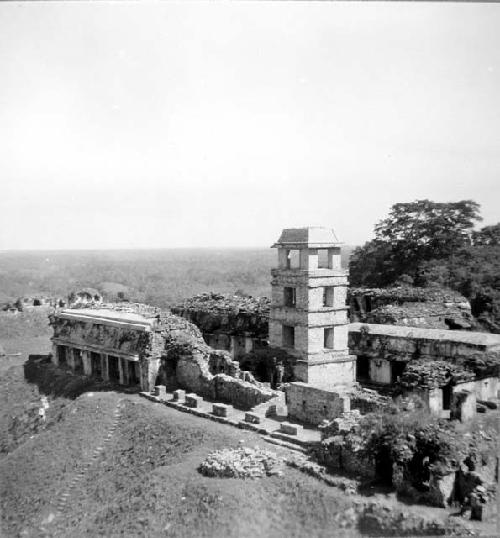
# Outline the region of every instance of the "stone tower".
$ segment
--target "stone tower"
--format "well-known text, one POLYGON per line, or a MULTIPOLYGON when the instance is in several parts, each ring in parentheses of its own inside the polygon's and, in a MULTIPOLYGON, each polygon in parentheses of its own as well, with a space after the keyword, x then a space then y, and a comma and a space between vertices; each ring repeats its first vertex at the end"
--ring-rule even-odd
POLYGON ((297 357, 295 372, 296 380, 324 387, 350 386, 355 381, 355 357, 348 354, 348 323, 346 297, 348 283, 347 272, 341 268, 340 245, 333 230, 321 227, 284 229, 279 239, 272 248, 278 248, 278 267, 272 270, 272 297, 269 328, 270 345, 286 349, 288 353, 297 357))

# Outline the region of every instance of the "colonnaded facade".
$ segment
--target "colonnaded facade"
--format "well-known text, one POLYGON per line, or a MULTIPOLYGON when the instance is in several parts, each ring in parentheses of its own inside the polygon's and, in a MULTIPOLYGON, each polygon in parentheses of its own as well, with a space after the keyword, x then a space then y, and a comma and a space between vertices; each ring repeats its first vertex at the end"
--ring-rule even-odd
POLYGON ((138 387, 144 390, 153 384, 160 357, 160 347, 154 343, 158 338, 155 332, 158 322, 155 316, 155 309, 143 309, 142 313, 121 311, 106 308, 98 309, 83 308, 63 310, 52 316, 51 323, 54 328, 52 358, 54 364, 69 367, 74 373, 86 375, 132 387, 138 387))

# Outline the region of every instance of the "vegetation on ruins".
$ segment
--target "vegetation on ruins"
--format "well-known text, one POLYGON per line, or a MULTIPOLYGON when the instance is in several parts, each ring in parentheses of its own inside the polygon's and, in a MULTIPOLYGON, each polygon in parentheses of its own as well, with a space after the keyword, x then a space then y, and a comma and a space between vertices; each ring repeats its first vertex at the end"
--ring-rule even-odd
POLYGON ((474 224, 482 220, 479 214, 479 205, 471 200, 448 203, 439 203, 426 200, 420 200, 410 203, 400 203, 393 205, 388 216, 375 225, 375 239, 354 250, 350 263, 351 285, 381 287, 403 284, 423 287, 428 286, 448 287, 463 294, 471 303, 472 313, 480 322, 485 329, 496 333, 500 333, 500 223, 474 231, 474 224))
POLYGON ((336 419, 322 426, 322 444, 315 451, 318 459, 335 471, 341 469, 349 473, 366 474, 365 468, 374 468, 375 474, 363 475, 365 480, 374 478, 382 484, 395 488, 399 494, 412 498, 417 501, 445 507, 447 501, 445 488, 437 482, 443 477, 450 475, 462 481, 461 489, 449 491, 455 495, 455 501, 461 503, 475 486, 482 484, 493 494, 497 461, 496 455, 497 445, 495 432, 474 427, 467 432, 461 424, 444 420, 429 420, 428 414, 416 396, 410 400, 404 399, 380 412, 357 416, 336 419))

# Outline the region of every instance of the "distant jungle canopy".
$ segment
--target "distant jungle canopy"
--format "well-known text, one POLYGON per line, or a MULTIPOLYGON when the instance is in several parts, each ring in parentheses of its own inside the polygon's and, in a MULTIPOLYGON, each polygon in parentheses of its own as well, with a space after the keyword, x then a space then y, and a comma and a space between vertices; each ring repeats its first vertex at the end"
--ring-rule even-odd
POLYGON ((473 314, 485 329, 500 334, 500 223, 475 231, 474 226, 481 220, 479 204, 471 200, 446 203, 440 203, 427 200, 418 200, 410 203, 398 203, 393 205, 387 217, 375 225, 375 238, 354 250, 350 262, 350 281, 353 286, 383 287, 404 284, 424 287, 429 286, 439 286, 448 287, 461 293, 470 300, 473 314))

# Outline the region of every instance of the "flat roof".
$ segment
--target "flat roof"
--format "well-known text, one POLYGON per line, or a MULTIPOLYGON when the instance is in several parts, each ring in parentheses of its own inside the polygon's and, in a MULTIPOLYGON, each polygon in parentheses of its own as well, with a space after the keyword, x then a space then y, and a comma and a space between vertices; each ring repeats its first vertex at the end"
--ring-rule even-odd
POLYGON ((401 338, 408 338, 432 340, 439 340, 462 343, 473 345, 492 347, 500 346, 500 334, 496 334, 477 332, 434 329, 418 328, 404 326, 380 324, 353 323, 348 326, 349 332, 359 332, 362 327, 368 327, 368 334, 389 336, 401 338))
POLYGON ((94 308, 83 308, 79 309, 68 309, 58 312, 56 316, 63 319, 77 320, 97 323, 131 325, 136 326, 136 328, 151 328, 154 322, 154 318, 147 318, 142 315, 135 312, 131 312, 102 308, 104 309, 94 308))
POLYGON ((315 226, 309 226, 311 227, 295 228, 289 228, 283 229, 280 237, 276 243, 271 248, 280 247, 292 247, 299 248, 310 247, 323 248, 336 247, 341 245, 333 229, 315 226))

